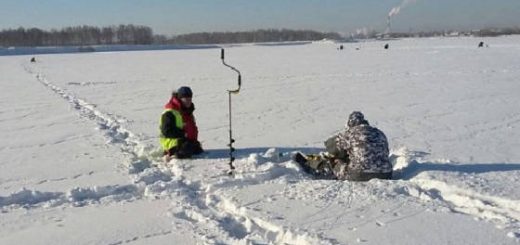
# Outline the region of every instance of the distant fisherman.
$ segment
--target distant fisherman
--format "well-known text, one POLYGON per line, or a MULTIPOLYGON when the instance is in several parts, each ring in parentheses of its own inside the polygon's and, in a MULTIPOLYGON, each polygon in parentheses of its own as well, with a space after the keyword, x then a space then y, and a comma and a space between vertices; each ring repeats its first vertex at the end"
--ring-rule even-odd
POLYGON ((204 152, 198 139, 198 130, 193 112, 195 109, 192 99, 193 93, 190 87, 184 86, 172 93, 172 97, 166 105, 160 121, 160 142, 164 153, 164 157, 167 162, 173 158, 189 158, 195 155, 204 152))

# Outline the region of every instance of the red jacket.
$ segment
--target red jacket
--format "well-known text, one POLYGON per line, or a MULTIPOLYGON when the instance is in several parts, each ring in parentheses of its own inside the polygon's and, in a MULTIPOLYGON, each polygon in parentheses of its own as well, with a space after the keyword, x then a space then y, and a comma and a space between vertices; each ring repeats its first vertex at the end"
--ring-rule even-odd
POLYGON ((186 138, 193 141, 198 141, 198 128, 197 128, 195 119, 193 115, 193 110, 194 112, 195 108, 193 104, 190 108, 185 108, 177 97, 172 97, 169 102, 165 105, 165 109, 171 109, 176 110, 180 112, 182 116, 184 124, 184 130, 186 138))

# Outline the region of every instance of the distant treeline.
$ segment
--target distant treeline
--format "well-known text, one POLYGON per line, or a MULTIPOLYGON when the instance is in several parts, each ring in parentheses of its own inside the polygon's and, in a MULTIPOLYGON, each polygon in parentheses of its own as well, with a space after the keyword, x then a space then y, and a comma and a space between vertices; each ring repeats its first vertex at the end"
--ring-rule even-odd
POLYGON ((154 40, 152 28, 144 26, 139 26, 131 25, 124 25, 104 27, 83 26, 67 27, 60 30, 53 29, 49 31, 42 30, 37 28, 31 28, 27 29, 23 28, 2 30, 0 33, 0 46, 64 46, 73 45, 77 46, 90 45, 132 44, 152 44, 154 40))
POLYGON ((197 33, 181 35, 170 37, 162 35, 154 35, 152 30, 149 26, 129 25, 123 25, 103 27, 83 26, 66 27, 59 30, 53 29, 49 31, 33 28, 26 29, 22 27, 15 29, 9 29, 0 31, 0 46, 6 47, 15 46, 86 46, 90 45, 139 44, 143 45, 152 44, 208 44, 231 43, 268 42, 291 41, 303 41, 320 40, 325 38, 334 39, 342 39, 338 33, 325 33, 308 30, 291 30, 285 29, 279 30, 273 29, 242 32, 227 32, 197 33))
POLYGON ((332 32, 326 33, 309 30, 269 29, 264 30, 260 30, 239 32, 208 32, 180 35, 170 38, 163 36, 156 36, 156 42, 162 44, 210 44, 235 43, 271 42, 292 41, 313 41, 325 39, 330 39, 339 40, 343 38, 337 33, 332 32))
MULTIPOLYGON (((325 39, 344 40, 337 32, 321 32, 309 30, 269 29, 238 32, 207 32, 187 34, 170 37, 163 35, 155 35, 150 27, 145 26, 128 24, 128 25, 107 26, 107 27, 82 26, 66 27, 59 30, 55 29, 48 31, 35 28, 27 28, 8 29, 0 31, 0 47, 23 46, 33 47, 38 46, 78 46, 101 45, 115 45, 119 44, 130 45, 171 44, 210 44, 233 43, 270 42, 295 41, 312 41, 325 39)), ((361 39, 368 38, 391 37, 395 38, 414 37, 451 36, 492 36, 520 34, 520 26, 510 28, 490 28, 463 32, 451 31, 442 31, 395 33, 383 34, 374 30, 350 35, 350 38, 361 39)))
POLYGON ((491 28, 483 29, 476 31, 471 32, 473 35, 478 36, 492 36, 509 35, 520 34, 520 27, 511 27, 509 28, 491 28))
MULTIPOLYGON (((516 35, 520 34, 520 27, 510 27, 508 28, 488 28, 476 30, 468 31, 456 31, 452 30, 442 31, 418 32, 400 33, 397 32, 385 34, 385 36, 396 38, 419 37, 424 37, 447 36, 464 36, 487 37, 492 37, 504 35, 516 35)), ((383 34, 370 33, 371 37, 381 36, 383 34)), ((354 37, 359 38, 358 35, 354 37)))

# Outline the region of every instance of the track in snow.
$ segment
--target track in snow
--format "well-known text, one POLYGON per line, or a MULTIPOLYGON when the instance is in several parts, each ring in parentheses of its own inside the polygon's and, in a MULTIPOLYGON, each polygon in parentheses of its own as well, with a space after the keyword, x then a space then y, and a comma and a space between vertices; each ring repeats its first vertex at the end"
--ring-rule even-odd
MULTIPOLYGON (((106 113, 96 108, 96 105, 77 97, 47 80, 44 74, 36 72, 28 65, 24 63, 23 68, 29 73, 34 75, 37 81, 64 99, 83 117, 95 122, 108 140, 108 144, 119 145, 122 151, 129 156, 129 162, 125 166, 134 183, 120 187, 95 187, 70 193, 77 193, 80 206, 108 197, 118 200, 126 200, 143 197, 154 198, 171 195, 179 197, 182 201, 176 201, 173 213, 175 217, 191 223, 194 229, 205 243, 234 243, 317 244, 333 244, 335 241, 302 229, 295 230, 289 227, 277 225, 261 218, 253 216, 230 200, 214 194, 211 190, 213 186, 190 180, 177 171, 161 163, 160 157, 153 151, 154 147, 143 144, 138 135, 125 128, 122 124, 124 120, 110 113, 106 113), (109 191, 98 191, 109 188, 109 191)), ((0 208, 11 206, 46 206, 50 203, 61 205, 74 202, 69 193, 42 193, 28 190, 24 190, 7 197, 0 197, 0 208), (24 195, 27 197, 17 198, 24 195)))

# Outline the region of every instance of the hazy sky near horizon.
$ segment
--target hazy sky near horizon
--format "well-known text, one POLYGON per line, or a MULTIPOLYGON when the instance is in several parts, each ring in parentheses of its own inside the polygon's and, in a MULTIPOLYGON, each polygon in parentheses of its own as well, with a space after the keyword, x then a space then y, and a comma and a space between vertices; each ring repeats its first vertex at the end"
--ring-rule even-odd
POLYGON ((520 26, 520 0, 312 0, 0 0, 0 29, 23 27, 35 27, 48 30, 52 28, 58 29, 66 26, 87 25, 104 26, 122 24, 136 24, 153 27, 154 33, 167 35, 206 31, 238 31, 271 28, 310 29, 321 31, 334 31, 342 33, 353 32, 358 29, 365 28, 380 31, 385 29, 388 15, 392 8, 399 6, 404 2, 408 2, 397 15, 392 17, 392 30, 397 31, 443 30, 450 29, 464 30, 492 27, 520 26))

